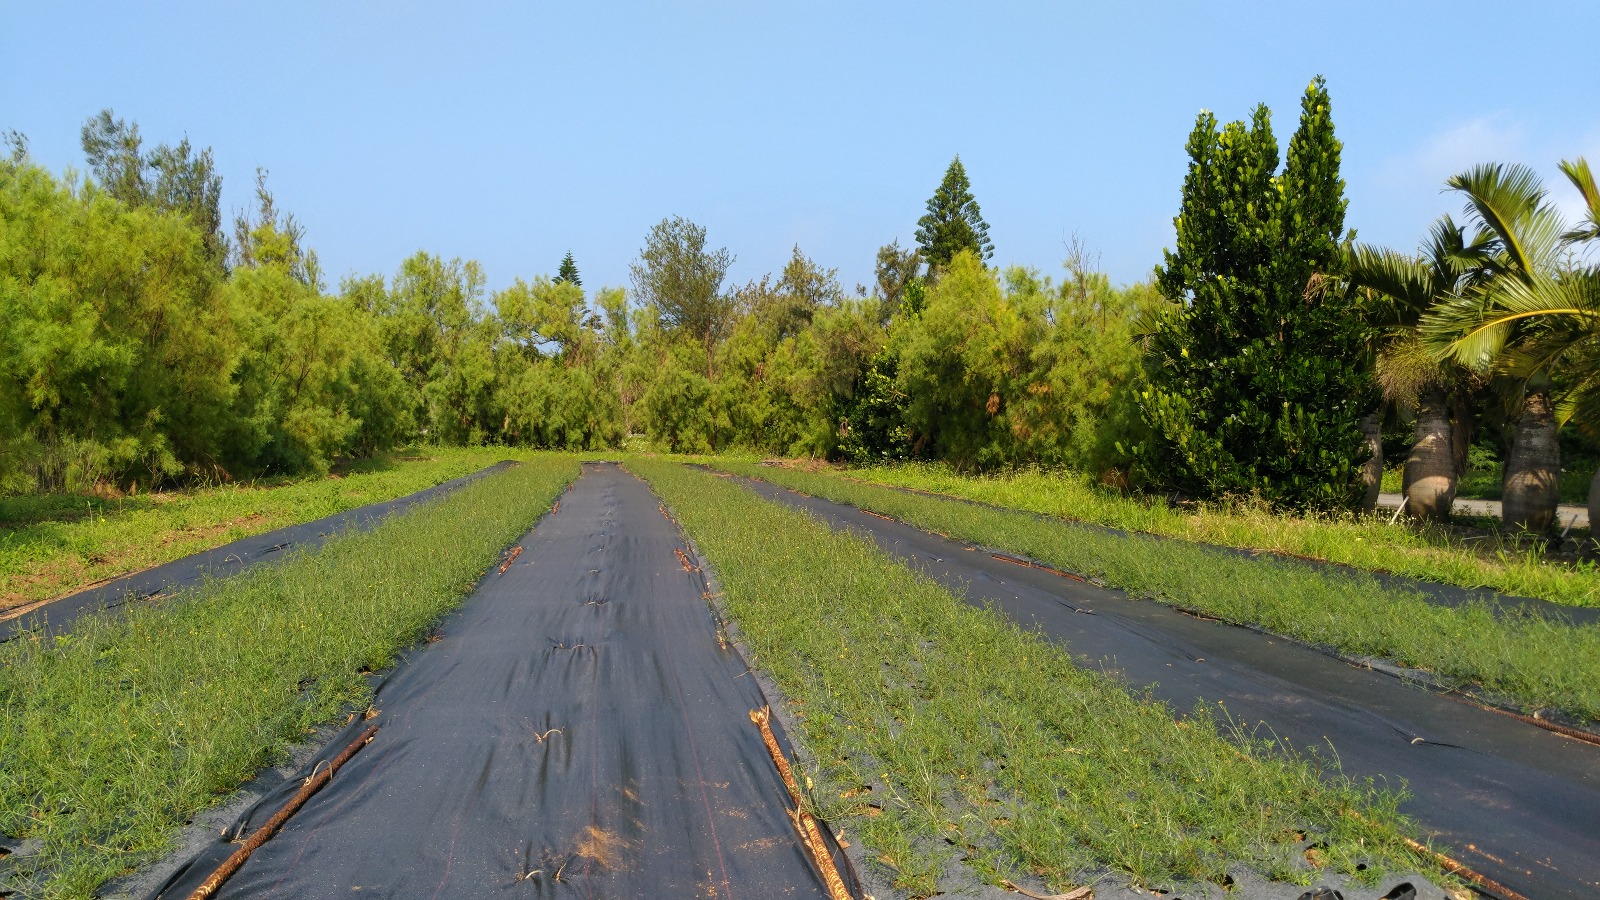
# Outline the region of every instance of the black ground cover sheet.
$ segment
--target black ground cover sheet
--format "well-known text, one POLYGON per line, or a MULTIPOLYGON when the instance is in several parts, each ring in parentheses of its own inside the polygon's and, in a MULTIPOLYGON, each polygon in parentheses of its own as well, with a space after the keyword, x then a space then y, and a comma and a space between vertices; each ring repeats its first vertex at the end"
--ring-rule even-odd
MULTIPOLYGON (((1098 524, 1005 507, 963 497, 875 482, 859 482, 883 489, 924 496, 1009 513, 1026 515, 1064 527, 1077 528, 1123 537, 1137 536, 1142 539, 1183 543, 1220 553, 1252 559, 1283 563, 1317 570, 1326 573, 1370 577, 1387 587, 1418 592, 1426 601, 1437 605, 1455 607, 1478 603, 1504 614, 1541 616, 1554 620, 1580 625, 1600 623, 1600 607, 1580 607, 1543 599, 1502 594, 1487 588, 1470 588, 1421 580, 1407 576, 1361 569, 1354 566, 1266 550, 1231 547, 1146 532, 1132 532, 1098 524)), ((698 466, 708 471, 716 471, 709 466, 698 466)))
POLYGON ((372 529, 390 514, 447 494, 469 483, 515 464, 504 460, 495 465, 400 498, 351 509, 335 515, 241 539, 219 547, 106 582, 92 588, 59 598, 20 616, 0 622, 0 643, 12 639, 20 632, 40 626, 46 635, 65 632, 78 617, 140 600, 169 594, 198 584, 208 577, 226 577, 256 563, 278 559, 291 549, 314 549, 344 529, 372 529))
POLYGON ((1297 748, 1316 747, 1327 757, 1335 752, 1346 774, 1404 782, 1412 795, 1403 808, 1468 866, 1531 898, 1593 898, 1600 894, 1600 749, 1349 664, 1295 642, 1192 616, 1156 602, 1131 600, 1121 593, 997 559, 969 546, 843 505, 799 494, 765 482, 740 479, 760 495, 814 513, 826 523, 867 535, 889 554, 928 574, 974 605, 993 604, 1002 614, 1064 646, 1090 666, 1109 672, 1186 712, 1200 702, 1221 703, 1236 723, 1265 727, 1297 748))
MULTIPOLYGON (((589 465, 558 507, 520 542, 524 549, 503 574, 490 573, 439 634, 388 675, 378 692, 377 735, 222 887, 222 898, 342 898, 737 898, 828 897, 787 816, 788 796, 749 713, 766 702, 737 650, 719 641, 702 576, 679 558, 680 538, 646 485, 614 465, 589 465)), ((177 873, 156 897, 186 898, 236 846, 221 840, 177 873)), ((247 834, 271 816, 300 784, 293 778, 241 822, 247 834)), ((357 721, 321 757, 332 756, 369 723, 357 721)))

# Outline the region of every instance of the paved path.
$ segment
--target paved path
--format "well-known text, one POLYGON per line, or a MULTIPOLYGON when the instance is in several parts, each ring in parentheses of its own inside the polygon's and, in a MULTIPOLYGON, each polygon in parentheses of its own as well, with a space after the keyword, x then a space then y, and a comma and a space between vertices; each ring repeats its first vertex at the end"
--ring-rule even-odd
MULTIPOLYGON (((748 713, 766 702, 737 650, 718 640, 701 573, 681 563, 679 535, 646 485, 614 465, 589 465, 558 507, 520 542, 523 551, 503 574, 490 574, 434 640, 393 671, 377 693, 376 735, 221 889, 220 898, 481 898, 828 898, 788 819, 788 794, 748 713)), ((159 897, 184 898, 234 846, 223 840, 170 882, 159 897)), ((269 797, 249 818, 256 827, 283 803, 269 797)))
MULTIPOLYGON (((1454 512, 1468 515, 1502 517, 1502 506, 1499 500, 1487 500, 1458 498, 1454 499, 1453 508, 1454 512)), ((1581 505, 1560 505, 1556 516, 1560 527, 1564 529, 1570 526, 1578 528, 1587 528, 1589 524, 1587 508, 1581 505)), ((1378 508, 1393 510, 1399 508, 1404 495, 1397 493, 1381 493, 1377 502, 1378 508)))
POLYGON ((793 493, 770 483, 744 481, 762 496, 810 511, 830 525, 866 534, 890 555, 929 575, 975 606, 989 604, 1028 629, 1038 629, 1088 664, 1136 686, 1153 685, 1152 694, 1180 711, 1223 701, 1234 720, 1247 726, 1262 723, 1297 748, 1334 749, 1345 773, 1407 786, 1412 797, 1401 807, 1469 866, 1532 898, 1595 898, 1600 889, 1600 748, 1408 685, 1380 672, 1359 668, 1292 641, 1184 614, 1172 608, 991 557, 969 546, 843 505, 793 493))

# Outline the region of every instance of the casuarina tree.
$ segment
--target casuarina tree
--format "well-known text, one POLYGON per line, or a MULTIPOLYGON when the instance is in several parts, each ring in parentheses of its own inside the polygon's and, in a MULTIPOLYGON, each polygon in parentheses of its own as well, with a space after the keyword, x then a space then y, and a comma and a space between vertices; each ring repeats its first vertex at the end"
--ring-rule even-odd
POLYGON ((1320 77, 1308 86, 1284 171, 1278 175, 1278 149, 1266 107, 1258 107, 1249 124, 1237 121, 1219 129, 1212 113, 1202 112, 1188 142, 1190 163, 1176 225, 1177 244, 1158 273, 1158 284, 1171 305, 1150 325, 1145 384, 1139 396, 1152 437, 1138 447, 1139 466, 1147 480, 1196 495, 1257 494, 1279 505, 1304 508, 1352 506, 1361 497, 1361 468, 1368 454, 1360 424, 1378 398, 1366 357, 1365 334, 1349 292, 1332 288, 1342 274, 1345 202, 1339 168, 1341 143, 1335 138, 1326 86, 1320 77))
POLYGON ((733 305, 721 289, 727 270, 733 261, 733 255, 724 247, 711 252, 706 246, 706 229, 684 218, 675 216, 661 221, 651 229, 645 246, 629 269, 636 296, 642 303, 653 306, 664 330, 688 335, 703 346, 709 371, 713 346, 729 328, 733 314, 733 305))
POLYGON ((963 249, 971 250, 982 261, 993 257, 993 247, 978 205, 971 192, 971 185, 960 159, 957 155, 951 162, 939 187, 927 203, 927 212, 919 221, 915 236, 923 257, 934 272, 943 269, 963 249))
POLYGON ((577 287, 582 287, 582 283, 578 268, 575 263, 572 253, 568 251, 561 262, 554 281, 558 283, 569 283, 577 287))

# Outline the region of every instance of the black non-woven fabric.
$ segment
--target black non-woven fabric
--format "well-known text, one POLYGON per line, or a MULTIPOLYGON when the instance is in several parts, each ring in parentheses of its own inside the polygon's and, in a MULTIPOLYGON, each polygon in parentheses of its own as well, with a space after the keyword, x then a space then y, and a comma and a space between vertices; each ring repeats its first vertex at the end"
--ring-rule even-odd
MULTIPOLYGON (((719 641, 701 574, 679 558, 679 534, 645 484, 614 465, 589 465, 558 507, 520 542, 524 549, 503 575, 491 572, 438 635, 390 673, 377 694, 378 734, 222 887, 223 898, 466 898, 470 897, 689 898, 827 897, 787 815, 787 792, 748 713, 766 702, 736 649, 719 641)), ((229 845, 221 844, 177 875, 156 897, 183 897, 208 876, 229 845)), ((264 821, 282 802, 262 802, 252 818, 264 821)), ((344 735, 330 743, 326 757, 337 752, 344 735)))
POLYGON ((0 643, 12 639, 20 633, 38 627, 48 636, 64 632, 82 616, 195 586, 208 577, 226 577, 254 564, 283 558, 283 552, 293 549, 313 549, 322 545, 327 539, 347 529, 371 530, 390 514, 447 494, 469 483, 515 464, 509 460, 400 498, 351 509, 335 515, 249 537, 120 578, 56 600, 20 616, 0 622, 0 643))
MULTIPOLYGON (((1480 604, 1503 616, 1539 616, 1576 625, 1600 624, 1600 607, 1579 607, 1538 598, 1507 595, 1485 588, 1466 588, 1383 572, 1374 572, 1343 564, 1289 555, 1267 550, 1230 547, 1141 532, 1133 532, 1102 525, 1002 507, 976 500, 892 485, 874 484, 874 487, 934 498, 1007 513, 1022 514, 1066 528, 1073 528, 1147 541, 1183 543, 1211 552, 1300 568, 1307 568, 1326 573, 1374 579, 1384 586, 1418 593, 1425 600, 1436 605, 1452 607, 1480 604)), ((708 471, 715 471, 706 466, 697 466, 708 471)))
POLYGON ((992 604, 1004 615, 1062 645, 1089 665, 1151 692, 1183 714, 1199 703, 1220 704, 1232 721, 1278 737, 1298 749, 1313 748, 1354 777, 1370 776, 1411 792, 1402 808, 1466 865, 1532 898, 1592 898, 1600 894, 1600 749, 1345 662, 1289 640, 1184 614, 1170 607, 994 558, 971 546, 765 482, 740 479, 759 495, 812 513, 833 527, 857 532, 974 605, 992 604))

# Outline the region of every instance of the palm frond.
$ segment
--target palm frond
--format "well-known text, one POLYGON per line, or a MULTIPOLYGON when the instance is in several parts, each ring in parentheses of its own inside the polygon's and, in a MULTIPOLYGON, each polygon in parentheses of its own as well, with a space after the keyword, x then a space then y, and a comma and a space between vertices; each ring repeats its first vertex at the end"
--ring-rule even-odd
POLYGON ((1587 211, 1587 219, 1576 228, 1564 234, 1563 239, 1571 243, 1600 239, 1600 190, 1585 158, 1580 157, 1574 161, 1562 161, 1559 166, 1561 171, 1578 190, 1584 199, 1587 211))
POLYGON ((1347 258, 1350 281, 1356 286, 1376 293, 1389 300, 1371 318, 1374 324, 1388 326, 1413 324, 1433 300, 1436 290, 1433 274, 1428 267, 1416 259, 1389 249, 1358 244, 1348 251, 1347 258))
POLYGON ((1469 271, 1483 265, 1487 247, 1482 242, 1468 246, 1464 230, 1447 214, 1438 220, 1430 227, 1429 239, 1424 248, 1424 253, 1435 273, 1435 278, 1445 285, 1452 285, 1469 271))
POLYGON ((1484 163, 1449 179, 1448 186, 1466 195, 1466 211, 1468 216, 1482 224, 1506 258, 1502 266, 1508 274, 1522 275, 1547 271, 1553 266, 1563 226, 1557 213, 1548 203, 1542 183, 1534 170, 1519 164, 1484 163))
POLYGON ((1423 344, 1414 329, 1400 329, 1394 333, 1377 356, 1376 367, 1377 381, 1384 398, 1403 408, 1411 409, 1416 407, 1421 392, 1431 386, 1446 384, 1448 380, 1444 368, 1431 352, 1423 344))
MULTIPOLYGON (((1528 280, 1498 279, 1484 286, 1464 293, 1435 306, 1418 323, 1424 342, 1438 357, 1452 359, 1481 373, 1495 365, 1497 358, 1509 352, 1506 345, 1521 331, 1528 342, 1536 346, 1542 338, 1558 337, 1555 347, 1561 342, 1572 343, 1600 333, 1600 274, 1578 273, 1559 278, 1537 277, 1528 280), (1531 331, 1535 327, 1547 330, 1541 334, 1531 331)), ((1519 347, 1513 352, 1532 353, 1531 347, 1519 347)), ((1541 350, 1537 355, 1548 355, 1551 350, 1541 350)))
POLYGON ((1419 321, 1418 332, 1423 344, 1437 359, 1453 361, 1475 372, 1486 373, 1511 335, 1511 327, 1508 323, 1493 327, 1494 311, 1487 294, 1480 290, 1470 290, 1447 296, 1428 310, 1419 321))

